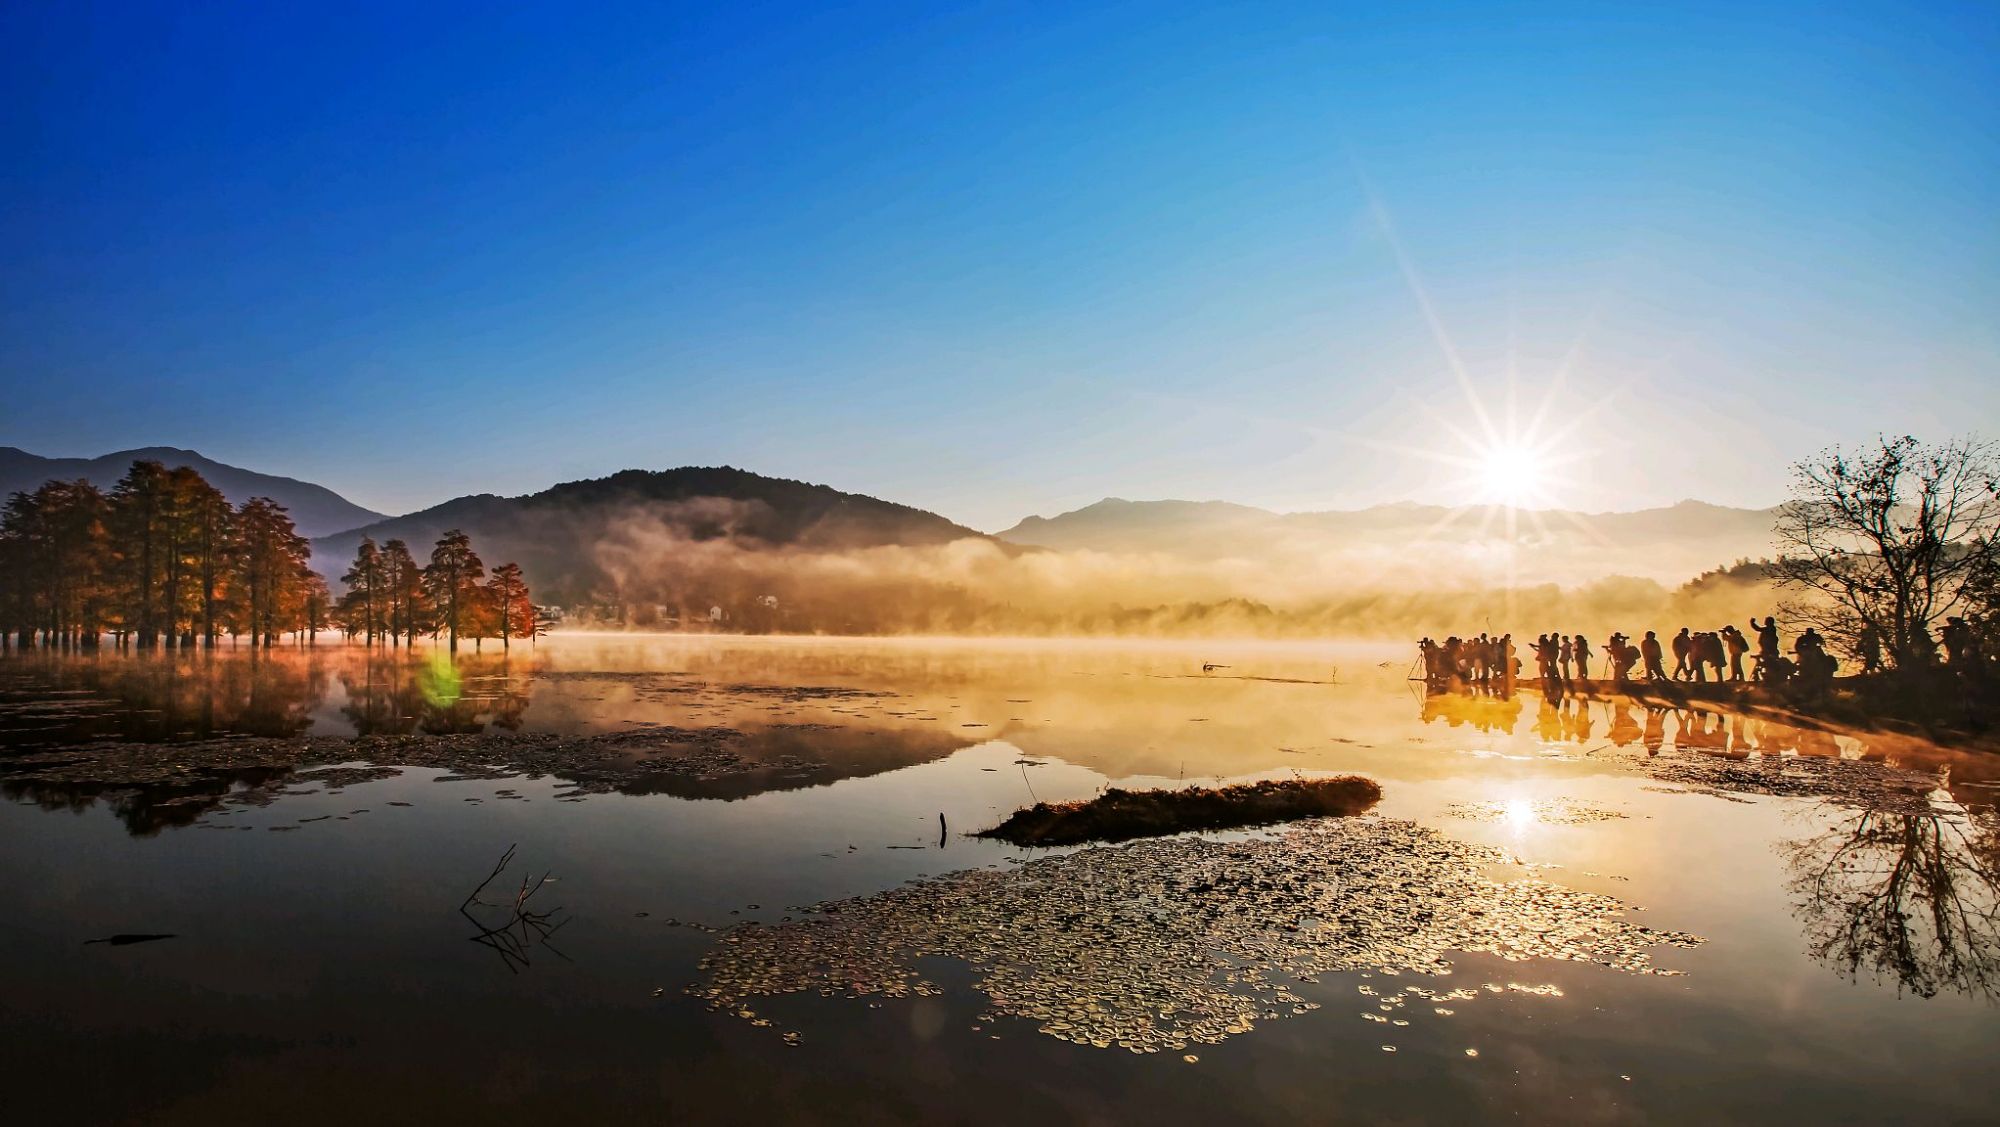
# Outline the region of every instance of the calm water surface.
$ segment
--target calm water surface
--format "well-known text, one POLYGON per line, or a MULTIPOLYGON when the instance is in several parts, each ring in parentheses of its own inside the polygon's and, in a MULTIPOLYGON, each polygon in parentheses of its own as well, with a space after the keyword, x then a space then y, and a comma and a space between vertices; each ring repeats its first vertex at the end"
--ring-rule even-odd
POLYGON ((6 1107, 11 1121, 101 1123, 564 1121, 1052 1122, 1661 1121, 1992 1122, 2000 965, 1993 802, 2000 763, 1899 740, 1810 732, 1737 716, 1573 702, 1428 700, 1406 683, 1407 654, 1365 648, 577 637, 452 662, 343 648, 178 658, 7 656, 0 667, 0 875, 12 901, 0 934, 6 1107), (1341 972, 1289 987, 1314 1007, 1183 1055, 1070 1044, 994 1008, 955 959, 925 960, 936 993, 858 1000, 806 991, 759 1001, 762 1027, 686 994, 734 924, 802 917, 801 907, 968 868, 1005 869, 1042 854, 961 836, 1032 800, 1294 773, 1367 773, 1385 789, 1376 814, 1505 851, 1492 880, 1536 878, 1618 899, 1637 922, 1706 939, 1652 952, 1661 976, 1566 961, 1454 953, 1450 977, 1341 972), (579 787, 546 757, 524 773, 469 771, 406 753, 428 735, 475 744, 483 732, 502 742, 584 736, 644 760, 657 733, 725 749, 702 765, 579 787), (1930 796, 1884 804, 1837 787, 1774 795, 1729 773, 1784 756, 1947 772, 1930 796), (359 738, 357 765, 426 760, 390 777, 293 775, 268 765, 235 769, 215 748, 308 737, 359 738), (552 938, 485 935, 460 906, 511 845, 505 901, 527 873, 554 876, 530 901, 551 912, 552 938), (53 777, 48 765, 86 744, 105 758, 162 743, 186 748, 192 767, 169 782, 53 777), (1504 987, 1464 1004, 1381 1010, 1377 998, 1416 982, 1432 989, 1504 987), (175 938, 120 946, 84 940, 136 932, 175 938))

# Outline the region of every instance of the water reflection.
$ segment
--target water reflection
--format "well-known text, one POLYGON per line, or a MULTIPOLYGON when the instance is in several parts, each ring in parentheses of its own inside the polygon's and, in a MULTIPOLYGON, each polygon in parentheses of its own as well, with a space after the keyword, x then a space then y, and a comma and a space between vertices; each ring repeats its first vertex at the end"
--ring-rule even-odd
POLYGON ((357 666, 343 667, 337 676, 346 702, 339 710, 356 735, 479 733, 491 728, 503 731, 520 731, 529 703, 530 670, 506 658, 468 659, 436 654, 415 661, 371 655, 357 666))
POLYGON ((327 693, 326 669, 318 664, 251 654, 236 660, 194 655, 134 658, 114 653, 82 655, 39 651, 0 659, 0 748, 103 740, 158 741, 203 739, 226 734, 281 736, 300 734, 312 726, 313 711, 327 693))
MULTIPOLYGON (((1611 748, 1641 747, 1649 756, 1669 751, 1695 752, 1705 756, 1744 759, 1754 756, 1789 755, 1875 762, 1895 761, 1922 766, 1950 764, 1967 778, 1985 780, 2000 778, 2000 765, 1989 755, 1955 752, 1913 737, 1834 730, 1770 716, 1755 716, 1707 705, 1667 706, 1620 699, 1549 699, 1528 693, 1507 697, 1435 691, 1424 696, 1419 715, 1421 723, 1471 728, 1501 736, 1525 730, 1550 747, 1591 744, 1601 726, 1611 748), (1522 729, 1525 701, 1534 701, 1535 717, 1532 727, 1522 729)), ((1990 802, 1990 798, 1976 797, 1971 801, 1990 802)))
POLYGON ((528 702, 534 660, 499 656, 387 653, 350 647, 329 647, 318 652, 269 654, 252 649, 242 653, 76 654, 37 651, 0 658, 0 749, 103 741, 140 742, 195 741, 227 736, 283 737, 323 731, 360 736, 417 732, 438 734, 520 729, 528 702))
POLYGON ((2000 828, 1992 817, 1943 812, 1910 815, 1865 810, 1850 812, 1819 831, 1784 846, 1795 910, 1802 924, 1808 953, 1853 980, 1868 975, 1929 999, 1945 992, 2000 999, 2000 828))
POLYGON ((90 739, 1 738, 0 787, 52 807, 100 803, 96 817, 60 818, 0 805, 0 835, 27 903, 0 941, 19 982, 0 1029, 49 1091, 103 1091, 77 1062, 114 1059, 135 1095, 79 1119, 137 1122, 170 1097, 186 1118, 275 1117, 352 1089, 453 1092, 409 1113, 450 1120, 461 1092, 503 1088, 520 1059, 577 1083, 528 1094, 586 1117, 623 1120, 659 1085, 691 1098, 682 1118, 868 1118, 915 1076, 939 1078, 907 1117, 946 1122, 1030 1088, 1053 1093, 1047 1118, 1231 1118, 1277 1089, 1306 1093, 1266 1122, 1317 1122, 1331 1105, 1380 1119, 1561 1118, 1574 1093, 1604 1097, 1574 1118, 1747 1119, 1781 1087, 1822 1117, 1975 1121, 1988 1111, 1994 1012, 1993 841, 1932 790, 1943 767, 1957 804, 1991 803, 1996 762, 1901 737, 1816 729, 1719 709, 1594 700, 1411 698, 1397 669, 1347 657, 1340 684, 1322 684, 1325 654, 933 643, 553 639, 509 662, 469 655, 444 668, 345 649, 92 670, 79 662, 27 684, 28 666, 0 659, 0 690, 44 711, 190 711, 191 684, 216 685, 211 736, 194 720, 100 718, 90 739), (1100 789, 1291 772, 1360 772, 1383 782, 1383 815, 1334 830, 1346 843, 1192 838, 1047 863, 960 835, 1029 800, 1084 798, 1100 789), (1616 899, 1642 921, 1716 936, 1697 952, 1663 951, 1672 987, 1592 965, 1648 949, 1622 932, 1600 957, 1616 899), (509 915, 528 864, 564 878, 527 902, 569 905, 581 922, 556 934, 566 964, 509 915), (768 1038, 687 1004, 682 985, 781 1022, 768 1038), (911 997, 873 1008, 821 1002, 907 975, 911 997), (452 910, 513 840, 522 853, 471 914, 452 910), (1069 1041, 1160 1048, 1149 1061, 1093 1062, 1069 1041), (1865 1053, 1925 1062, 1924 1083, 1851 1065, 1865 1053), (185 938, 128 949, 79 945, 92 936, 177 932, 185 938), (771 942, 729 944, 708 931, 753 918, 771 942), (799 904, 852 902, 823 927, 796 927, 799 904), (583 798, 600 790, 746 802, 583 798), (1319 983, 1279 980, 1287 965, 1330 972, 1319 983), (1239 957, 1225 968, 1202 960, 1219 943, 1239 957))

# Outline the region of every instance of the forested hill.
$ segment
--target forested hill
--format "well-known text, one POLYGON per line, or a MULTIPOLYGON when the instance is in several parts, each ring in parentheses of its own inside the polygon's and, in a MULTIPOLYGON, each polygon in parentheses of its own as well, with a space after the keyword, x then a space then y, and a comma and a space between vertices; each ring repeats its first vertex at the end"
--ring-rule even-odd
POLYGON ((930 512, 821 485, 766 476, 726 467, 682 467, 663 471, 627 470, 605 478, 565 483, 534 494, 508 498, 488 494, 457 498, 429 509, 315 539, 313 566, 336 581, 351 559, 362 536, 403 539, 420 559, 444 530, 465 530, 488 565, 509 560, 521 564, 539 602, 579 602, 608 585, 601 546, 653 539, 662 543, 726 544, 749 550, 796 548, 831 550, 888 546, 932 546, 985 535, 930 512))
POLYGON ((309 536, 325 535, 383 519, 383 514, 356 505, 323 486, 219 463, 191 450, 167 447, 140 448, 116 452, 93 458, 53 458, 36 455, 14 447, 0 447, 0 500, 15 492, 30 492, 50 480, 87 480, 108 491, 129 469, 134 461, 158 461, 168 469, 189 466, 223 493, 231 503, 239 505, 251 497, 267 497, 286 507, 300 533, 309 536))

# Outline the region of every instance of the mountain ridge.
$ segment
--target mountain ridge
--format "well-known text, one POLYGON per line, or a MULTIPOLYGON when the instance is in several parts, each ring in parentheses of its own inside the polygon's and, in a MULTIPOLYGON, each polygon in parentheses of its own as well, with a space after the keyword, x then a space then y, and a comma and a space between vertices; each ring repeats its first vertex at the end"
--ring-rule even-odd
POLYGON ((312 537, 383 519, 385 515, 355 504, 330 488, 309 481, 252 470, 217 461, 190 449, 168 446, 151 446, 122 450, 92 457, 47 457, 13 446, 0 446, 0 497, 36 489, 47 481, 85 479, 107 491, 124 475, 134 461, 157 460, 170 469, 185 465, 193 468, 235 504, 260 495, 284 504, 302 534, 312 537))
POLYGON ((1527 553, 1518 557, 1523 573, 1575 578, 1587 571, 1625 572, 1676 582, 1723 561, 1769 555, 1777 509, 1737 508, 1689 499, 1671 505, 1630 511, 1512 510, 1494 504, 1458 507, 1402 501, 1359 509, 1279 512, 1227 502, 1141 501, 1110 498, 1051 517, 1033 516, 993 535, 1004 542, 1055 550, 1158 554, 1200 561, 1239 559, 1287 560, 1306 567, 1363 543, 1410 553, 1412 561, 1449 552, 1473 560, 1495 543, 1512 543, 1527 553))
MULTIPOLYGON (((960 540, 994 541, 986 534, 921 509, 820 484, 770 477, 732 467, 683 466, 665 470, 623 470, 605 477, 564 482, 533 493, 509 497, 483 493, 456 497, 432 507, 313 539, 314 566, 332 578, 345 568, 363 537, 403 539, 418 556, 448 528, 465 531, 488 563, 510 560, 520 563, 539 591, 566 602, 582 599, 610 578, 597 549, 631 539, 689 546, 718 541, 753 550, 800 549, 831 551, 853 548, 936 546, 960 540)), ((1011 555, 1023 549, 1001 544, 1011 555)))

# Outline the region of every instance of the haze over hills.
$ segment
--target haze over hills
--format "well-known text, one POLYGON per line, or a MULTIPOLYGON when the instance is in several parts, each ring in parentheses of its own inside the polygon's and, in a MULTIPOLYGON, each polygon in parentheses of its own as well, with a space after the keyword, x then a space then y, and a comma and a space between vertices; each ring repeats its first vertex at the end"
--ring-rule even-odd
POLYGON ((514 497, 467 495, 399 518, 370 513, 320 486, 222 465, 190 451, 154 447, 86 459, 47 459, 0 447, 0 483, 26 490, 51 477, 85 476, 110 485, 136 457, 192 465, 236 499, 266 494, 290 506, 312 538, 312 565, 337 588, 362 537, 403 540, 421 563, 444 531, 463 529, 487 564, 520 563, 537 602, 568 608, 583 624, 686 627, 698 621, 733 630, 850 633, 1135 633, 1289 637, 1387 635, 1438 628, 1474 612, 1511 619, 1535 610, 1571 622, 1630 622, 1675 606, 1695 617, 1732 620, 1770 601, 1760 573, 1712 569, 1769 555, 1773 512, 1693 502, 1627 513, 1514 512, 1494 507, 1457 509, 1403 502, 1350 511, 1280 513, 1230 502, 1106 500, 1053 517, 1032 517, 991 536, 936 514, 862 494, 725 467, 627 471, 514 497))
POLYGON ((191 450, 167 447, 148 447, 115 452, 92 458, 49 458, 13 447, 0 447, 0 499, 15 492, 31 491, 50 480, 87 480, 108 491, 127 471, 134 461, 156 460, 170 469, 191 466, 235 504, 257 496, 267 497, 287 507, 301 533, 310 537, 324 535, 382 519, 384 515, 354 504, 325 486, 223 464, 191 450))
MULTIPOLYGON (((821 485, 768 477, 730 467, 685 467, 661 471, 627 470, 605 478, 563 483, 537 493, 509 498, 486 494, 458 498, 427 509, 314 539, 314 566, 336 580, 363 537, 404 540, 420 558, 444 530, 463 529, 489 564, 510 560, 521 564, 540 598, 563 603, 582 601, 611 584, 630 589, 650 585, 635 574, 643 567, 672 570, 724 552, 829 554, 888 546, 935 547, 963 540, 992 541, 984 534, 922 510, 821 485)), ((729 585, 727 576, 714 576, 697 584, 729 585)))
POLYGON ((219 463, 194 451, 169 447, 138 448, 91 458, 49 458, 0 446, 0 495, 34 488, 46 480, 84 478, 109 489, 135 459, 195 467, 235 502, 266 495, 288 506, 302 532, 315 541, 315 566, 336 581, 362 535, 403 539, 419 555, 448 528, 470 533, 490 562, 515 559, 548 596, 579 600, 615 580, 621 558, 640 547, 653 558, 665 543, 726 544, 759 552, 830 553, 891 548, 934 548, 960 541, 985 544, 1009 559, 1024 548, 1162 559, 1221 570, 1334 574, 1357 585, 1583 583, 1611 575, 1635 576, 1673 585, 1730 560, 1768 556, 1774 509, 1731 508, 1695 501, 1631 512, 1519 511, 1512 520, 1502 507, 1451 508, 1402 501, 1347 511, 1278 512, 1233 502, 1109 498, 1053 517, 1031 516, 991 536, 927 511, 868 496, 727 467, 624 471, 605 478, 565 483, 520 497, 466 495, 405 516, 389 517, 354 504, 324 486, 219 463))
POLYGON ((1734 508, 1687 500, 1668 507, 1625 512, 1586 513, 1562 510, 1520 510, 1511 516, 1500 506, 1449 507, 1402 502, 1355 510, 1282 513, 1226 502, 1107 500, 1053 517, 1032 516, 995 535, 1006 542, 1069 551, 1162 553, 1193 560, 1328 558, 1374 546, 1397 549, 1421 567, 1451 556, 1471 566, 1493 566, 1496 546, 1513 545, 1508 558, 1524 579, 1582 580, 1608 574, 1624 574, 1677 582, 1726 561, 1769 555, 1775 510, 1734 508))

